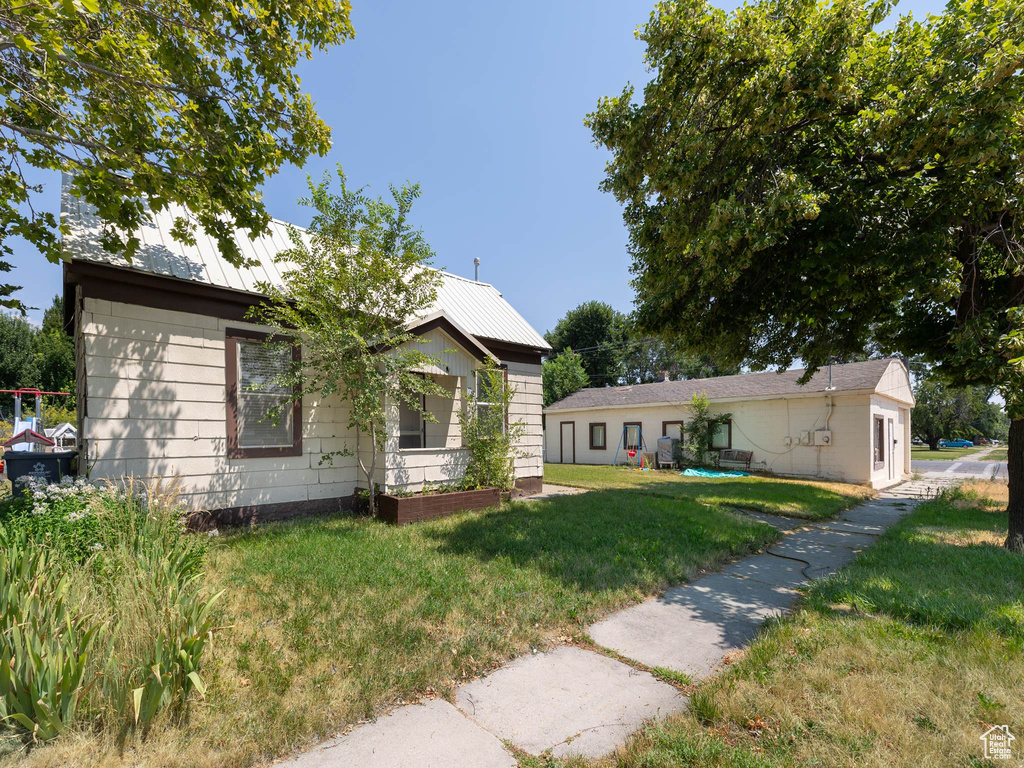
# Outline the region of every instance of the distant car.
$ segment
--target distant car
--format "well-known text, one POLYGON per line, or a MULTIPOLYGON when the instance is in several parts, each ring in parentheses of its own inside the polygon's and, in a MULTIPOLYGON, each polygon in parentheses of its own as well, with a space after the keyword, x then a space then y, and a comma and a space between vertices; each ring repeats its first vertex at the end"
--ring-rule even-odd
POLYGON ((958 448, 967 448, 974 447, 974 443, 972 441, 964 439, 955 439, 951 440, 942 440, 938 443, 940 447, 958 448))
POLYGON ((919 447, 923 447, 927 445, 928 444, 924 441, 919 439, 916 439, 912 440, 912 446, 919 447))

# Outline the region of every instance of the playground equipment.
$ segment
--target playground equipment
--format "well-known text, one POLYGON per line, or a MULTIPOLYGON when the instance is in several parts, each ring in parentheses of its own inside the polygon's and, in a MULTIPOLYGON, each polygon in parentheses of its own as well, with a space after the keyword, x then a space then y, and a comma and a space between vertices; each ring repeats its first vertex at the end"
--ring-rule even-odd
POLYGON ((15 407, 13 421, 13 436, 3 444, 5 468, 15 497, 22 492, 22 485, 16 481, 25 476, 32 476, 42 481, 54 482, 71 473, 72 460, 78 453, 74 450, 60 450, 53 439, 47 437, 43 421, 42 400, 43 395, 70 396, 65 392, 47 392, 34 388, 21 388, 16 390, 0 390, 0 393, 14 394, 15 407), (22 412, 22 398, 29 395, 35 396, 35 415, 25 418, 22 412))
POLYGON ((641 469, 649 469, 649 466, 645 466, 646 462, 644 455, 647 451, 643 435, 642 425, 638 424, 623 425, 613 461, 613 465, 618 465, 618 458, 621 450, 625 459, 625 465, 641 469), (636 441, 629 440, 629 431, 632 427, 636 430, 636 441))

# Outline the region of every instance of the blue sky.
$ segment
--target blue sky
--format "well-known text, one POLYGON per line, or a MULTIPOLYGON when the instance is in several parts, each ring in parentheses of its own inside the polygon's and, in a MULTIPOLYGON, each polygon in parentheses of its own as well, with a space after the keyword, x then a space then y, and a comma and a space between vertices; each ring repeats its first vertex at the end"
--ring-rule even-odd
MULTIPOLYGON (((296 203, 304 193, 307 172, 317 176, 341 162, 352 183, 386 195, 388 183, 409 180, 423 185, 413 216, 437 254, 436 264, 458 274, 472 277, 474 256, 481 258, 481 279, 494 284, 540 332, 550 329, 565 311, 588 299, 600 299, 625 312, 632 308, 626 233, 617 202, 598 188, 607 154, 594 146, 582 120, 602 96, 619 94, 626 82, 644 83, 643 45, 634 38, 634 29, 648 18, 654 0, 530 0, 518 3, 476 2, 414 2, 410 0, 352 0, 356 38, 300 67, 304 87, 314 98, 319 115, 333 128, 333 148, 326 157, 311 159, 303 169, 288 167, 270 181, 265 190, 266 207, 273 217, 308 224, 309 212, 296 203)), ((60 270, 23 245, 14 254, 15 272, 6 278, 25 287, 18 297, 39 309, 29 314, 37 323, 53 295, 61 290, 60 270)), ((943 9, 939 0, 901 2, 898 11, 918 16, 943 9)), ((59 179, 48 176, 39 206, 58 211, 59 179)), ((719 2, 729 10, 737 3, 719 2)))

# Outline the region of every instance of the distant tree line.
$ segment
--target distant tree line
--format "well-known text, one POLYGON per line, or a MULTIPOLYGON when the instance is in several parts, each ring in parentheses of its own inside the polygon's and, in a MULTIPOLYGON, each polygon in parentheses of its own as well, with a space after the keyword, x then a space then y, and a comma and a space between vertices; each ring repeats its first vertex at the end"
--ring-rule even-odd
MULTIPOLYGON (((73 420, 75 404, 75 366, 73 341, 65 332, 63 326, 63 304, 60 296, 55 296, 51 306, 45 310, 41 327, 35 327, 20 315, 0 314, 0 389, 15 389, 23 387, 35 387, 45 391, 64 391, 72 393, 70 397, 55 397, 45 399, 59 421, 73 420)), ((0 398, 0 419, 6 424, 13 416, 13 396, 3 394, 0 398)), ((54 415, 49 415, 46 421, 55 422, 54 415)))
POLYGON ((696 356, 677 346, 639 331, 634 316, 616 311, 603 301, 587 301, 568 312, 545 337, 553 350, 544 366, 544 393, 546 406, 582 388, 651 383, 658 381, 663 371, 672 379, 702 378, 739 373, 739 366, 721 366, 708 356, 696 356))
POLYGON ((983 386, 963 387, 952 387, 937 374, 929 373, 919 378, 914 388, 915 404, 911 419, 911 427, 914 437, 927 443, 932 450, 938 449, 939 440, 961 438, 975 440, 981 437, 1006 441, 1009 434, 1009 418, 998 404, 990 402, 994 390, 983 386))

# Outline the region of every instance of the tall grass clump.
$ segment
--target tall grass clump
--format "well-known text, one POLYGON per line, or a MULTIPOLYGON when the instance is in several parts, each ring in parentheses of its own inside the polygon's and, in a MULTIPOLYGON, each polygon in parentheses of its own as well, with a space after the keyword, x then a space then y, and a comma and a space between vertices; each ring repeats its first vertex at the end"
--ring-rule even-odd
POLYGON ((0 718, 9 730, 31 743, 52 740, 76 721, 82 726, 112 731, 120 740, 137 728, 145 735, 158 714, 183 715, 191 699, 206 692, 200 672, 203 652, 214 629, 212 607, 216 598, 204 590, 205 539, 186 532, 176 491, 129 481, 100 487, 70 481, 57 485, 30 484, 20 498, 0 504, 0 640, 0 718))

